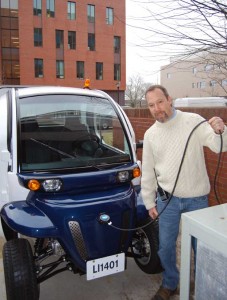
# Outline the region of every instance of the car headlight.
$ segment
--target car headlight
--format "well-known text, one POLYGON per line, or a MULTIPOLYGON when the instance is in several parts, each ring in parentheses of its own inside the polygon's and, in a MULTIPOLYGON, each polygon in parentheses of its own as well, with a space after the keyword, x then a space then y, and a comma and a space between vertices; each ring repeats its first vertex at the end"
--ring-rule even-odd
POLYGON ((130 175, 129 171, 120 171, 119 173, 118 171, 117 178, 119 182, 125 182, 129 181, 130 177, 130 175))
POLYGON ((62 186, 62 181, 59 179, 48 179, 44 180, 30 179, 27 184, 27 187, 32 191, 37 191, 41 189, 41 186, 47 192, 56 192, 60 190, 62 186))
POLYGON ((42 185, 45 191, 50 192, 56 192, 60 190, 62 185, 62 184, 61 180, 57 179, 47 179, 42 182, 42 185))
POLYGON ((134 178, 140 177, 141 175, 141 171, 139 167, 137 167, 132 170, 128 171, 121 171, 117 173, 117 181, 120 182, 126 182, 132 180, 134 178))

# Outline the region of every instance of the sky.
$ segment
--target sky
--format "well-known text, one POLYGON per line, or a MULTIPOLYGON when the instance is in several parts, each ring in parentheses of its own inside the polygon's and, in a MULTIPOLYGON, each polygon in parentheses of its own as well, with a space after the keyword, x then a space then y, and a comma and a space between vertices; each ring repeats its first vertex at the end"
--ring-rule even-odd
POLYGON ((135 27, 147 28, 143 20, 148 13, 144 5, 141 5, 141 1, 130 0, 126 0, 126 79, 138 74, 143 78, 144 82, 151 83, 159 83, 159 71, 161 66, 169 63, 169 60, 167 58, 163 59, 159 54, 158 49, 142 46, 145 45, 147 40, 151 41, 152 39, 149 32, 144 29, 139 29, 135 27))

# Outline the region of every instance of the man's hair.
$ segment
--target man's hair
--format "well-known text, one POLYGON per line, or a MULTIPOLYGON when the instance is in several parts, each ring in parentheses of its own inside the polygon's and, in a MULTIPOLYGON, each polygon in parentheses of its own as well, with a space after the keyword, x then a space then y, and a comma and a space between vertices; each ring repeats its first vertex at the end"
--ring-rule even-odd
POLYGON ((170 97, 169 96, 169 94, 166 88, 161 85, 153 85, 151 86, 146 90, 145 95, 145 99, 147 94, 147 93, 155 90, 156 89, 160 89, 162 91, 166 98, 170 97))

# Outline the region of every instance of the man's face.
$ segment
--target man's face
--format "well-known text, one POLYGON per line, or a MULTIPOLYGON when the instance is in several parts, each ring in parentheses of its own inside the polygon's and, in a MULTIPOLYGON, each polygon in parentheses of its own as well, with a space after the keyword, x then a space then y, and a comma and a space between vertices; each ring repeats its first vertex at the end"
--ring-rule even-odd
POLYGON ((173 113, 172 104, 172 100, 170 97, 166 98, 166 97, 162 91, 158 88, 157 88, 152 91, 151 91, 146 94, 146 98, 148 105, 148 107, 153 117, 158 121, 162 123, 166 122, 172 115, 173 113))

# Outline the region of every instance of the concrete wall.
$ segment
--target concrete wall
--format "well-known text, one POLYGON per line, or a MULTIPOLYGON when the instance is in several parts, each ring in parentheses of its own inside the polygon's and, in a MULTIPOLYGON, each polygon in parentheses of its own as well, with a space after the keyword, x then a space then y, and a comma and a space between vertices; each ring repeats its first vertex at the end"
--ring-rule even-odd
MULTIPOLYGON (((150 115, 148 109, 142 109, 124 109, 129 118, 131 122, 135 132, 136 140, 143 140, 143 137, 146 130, 154 123, 154 119, 150 115)), ((222 203, 227 203, 227 152, 221 154, 220 168, 218 173, 217 180, 216 188, 218 196, 222 203)), ((214 153, 207 148, 204 149, 205 155, 206 163, 211 185, 211 190, 209 198, 210 205, 215 205, 219 203, 217 203, 214 191, 214 179, 217 167, 219 155, 214 153)), ((207 120, 214 116, 220 116, 224 121, 227 125, 227 108, 183 108, 179 110, 197 113, 207 119, 207 120)), ((142 160, 142 149, 138 149, 138 158, 142 160)))

